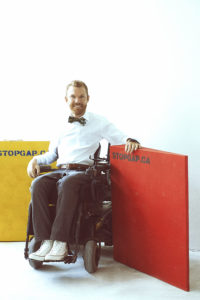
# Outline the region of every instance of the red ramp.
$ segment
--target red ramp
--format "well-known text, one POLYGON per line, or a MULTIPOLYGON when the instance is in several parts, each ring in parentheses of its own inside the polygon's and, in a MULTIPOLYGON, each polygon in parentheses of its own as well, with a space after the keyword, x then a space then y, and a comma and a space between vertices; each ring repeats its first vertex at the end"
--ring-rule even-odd
POLYGON ((188 161, 187 156, 149 149, 145 148, 138 150, 132 154, 127 154, 124 150, 124 145, 122 146, 111 146, 110 156, 111 164, 112 195, 113 209, 113 228, 114 258, 118 261, 122 263, 160 279, 175 286, 187 291, 189 290, 189 256, 188 233, 188 161))

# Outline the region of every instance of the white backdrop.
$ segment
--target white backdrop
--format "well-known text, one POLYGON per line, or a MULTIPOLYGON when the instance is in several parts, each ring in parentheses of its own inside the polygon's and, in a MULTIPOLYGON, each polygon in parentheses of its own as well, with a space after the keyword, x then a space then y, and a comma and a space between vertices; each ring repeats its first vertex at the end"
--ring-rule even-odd
POLYGON ((47 140, 51 139, 51 132, 55 131, 55 123, 59 123, 64 116, 65 106, 64 100, 66 83, 74 79, 79 79, 88 83, 90 98, 89 109, 105 115, 133 137, 139 139, 143 146, 188 155, 189 159, 190 209, 190 248, 200 250, 200 188, 199 179, 200 171, 199 140, 200 78, 200 0, 194 0, 80 0, 0 0, 0 84, 1 117, 0 122, 0 139, 47 140))

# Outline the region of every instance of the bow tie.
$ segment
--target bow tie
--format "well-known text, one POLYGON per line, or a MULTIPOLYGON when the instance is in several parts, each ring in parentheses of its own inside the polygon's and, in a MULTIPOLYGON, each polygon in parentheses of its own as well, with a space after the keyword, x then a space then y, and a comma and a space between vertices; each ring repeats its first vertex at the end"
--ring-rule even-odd
POLYGON ((86 119, 82 117, 80 118, 75 117, 71 116, 69 116, 68 121, 69 123, 78 122, 82 125, 84 126, 86 123, 86 119))

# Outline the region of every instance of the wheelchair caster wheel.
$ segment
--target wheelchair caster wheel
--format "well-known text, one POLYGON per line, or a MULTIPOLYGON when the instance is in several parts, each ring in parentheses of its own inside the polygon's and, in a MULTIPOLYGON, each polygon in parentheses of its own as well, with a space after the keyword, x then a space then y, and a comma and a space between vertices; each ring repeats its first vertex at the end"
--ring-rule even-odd
POLYGON ((85 245, 84 252, 84 257, 83 255, 85 269, 90 273, 94 273, 97 269, 99 261, 100 255, 100 248, 97 244, 97 242, 93 240, 89 240, 85 245))
POLYGON ((35 269, 40 269, 42 267, 43 263, 42 261, 38 261, 30 259, 29 258, 29 262, 30 266, 34 268, 35 269))

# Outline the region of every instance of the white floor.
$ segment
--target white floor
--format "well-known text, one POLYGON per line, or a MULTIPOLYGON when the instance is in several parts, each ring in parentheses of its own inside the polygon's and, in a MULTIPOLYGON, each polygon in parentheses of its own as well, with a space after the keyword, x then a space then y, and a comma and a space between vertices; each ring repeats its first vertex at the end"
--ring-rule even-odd
POLYGON ((190 252, 190 292, 186 292, 154 278, 114 261, 112 257, 112 247, 103 247, 99 267, 96 273, 92 274, 88 274, 84 269, 82 256, 80 256, 75 264, 66 265, 63 263, 58 263, 44 264, 42 270, 34 270, 23 257, 24 243, 20 242, 0 242, 1 265, 0 270, 0 300, 19 300, 40 299, 75 300, 79 299, 84 300, 114 300, 122 299, 147 300, 170 299, 174 300, 191 299, 200 299, 200 252, 190 252))

